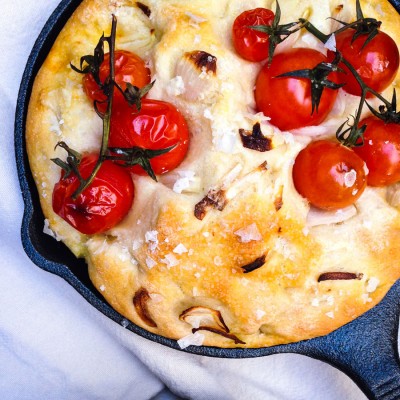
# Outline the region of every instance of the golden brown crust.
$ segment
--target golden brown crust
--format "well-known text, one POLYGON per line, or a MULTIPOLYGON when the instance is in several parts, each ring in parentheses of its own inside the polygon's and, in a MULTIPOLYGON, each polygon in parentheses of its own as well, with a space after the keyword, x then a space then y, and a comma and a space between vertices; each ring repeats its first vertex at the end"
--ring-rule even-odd
MULTIPOLYGON (((30 165, 39 191, 42 208, 51 228, 78 256, 86 258, 92 281, 112 307, 138 325, 152 332, 176 339, 190 335, 193 328, 205 337, 203 344, 224 347, 261 347, 302 340, 326 334, 355 318, 376 304, 400 275, 400 247, 396 238, 400 230, 400 209, 388 204, 387 189, 366 189, 349 218, 335 223, 309 224, 309 205, 295 192, 291 178, 291 167, 294 157, 309 140, 301 136, 283 135, 267 123, 263 122, 263 131, 271 140, 271 150, 262 153, 243 148, 238 130, 251 131, 253 124, 263 118, 247 110, 253 105, 252 86, 259 66, 240 59, 233 50, 230 38, 231 21, 246 7, 240 0, 208 1, 150 0, 143 3, 151 10, 150 18, 133 0, 84 0, 63 29, 36 78, 29 107, 26 136, 30 165), (51 205, 52 188, 59 177, 59 169, 49 159, 63 155, 54 150, 56 142, 62 139, 79 151, 92 151, 99 148, 102 124, 81 88, 81 76, 70 69, 69 63, 79 64, 80 56, 91 53, 103 31, 108 32, 112 12, 118 16, 117 47, 136 52, 149 63, 157 82, 149 95, 175 103, 184 114, 191 130, 191 145, 187 158, 178 169, 162 177, 155 183, 148 178, 135 176, 136 198, 132 210, 122 223, 103 235, 87 236, 80 234, 53 213, 51 205), (189 67, 187 54, 198 51, 205 52, 216 58, 216 70, 206 75, 202 90, 195 97, 177 85, 177 71, 184 73, 189 67), (201 218, 195 215, 195 208, 211 191, 218 192, 218 201, 208 201, 201 218), (320 275, 333 272, 352 273, 358 279, 333 279, 335 275, 325 275, 328 279, 318 282, 320 275), (180 317, 192 313, 189 319, 180 317)), ((327 17, 354 18, 355 2, 321 1, 315 9, 311 0, 302 2, 303 11, 298 9, 298 1, 281 1, 284 23, 305 16, 326 32, 333 22, 327 17)), ((362 2, 364 14, 383 21, 382 29, 400 43, 400 18, 386 1, 362 2)), ((304 46, 310 41, 303 34, 295 39, 304 46)), ((260 0, 251 5, 270 7, 270 2, 260 0)), ((331 116, 332 121, 344 121, 341 114, 331 116)), ((346 99, 346 110, 358 104, 346 99)), ((392 86, 398 87, 398 75, 392 86)))

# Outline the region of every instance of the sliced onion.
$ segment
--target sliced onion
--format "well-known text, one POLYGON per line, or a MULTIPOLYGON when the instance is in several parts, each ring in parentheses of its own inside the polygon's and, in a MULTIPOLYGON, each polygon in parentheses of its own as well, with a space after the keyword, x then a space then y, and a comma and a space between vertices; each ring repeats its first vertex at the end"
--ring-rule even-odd
POLYGON ((198 328, 204 326, 213 327, 213 328, 222 330, 226 332, 230 332, 224 321, 220 312, 216 310, 206 307, 200 306, 194 306, 182 312, 179 318, 189 324, 194 328, 198 328))
POLYGON ((312 207, 311 207, 307 216, 307 220, 306 222, 308 227, 341 223, 353 217, 357 214, 357 210, 355 206, 351 204, 351 206, 341 209, 334 211, 330 211, 322 210, 312 207))
POLYGON ((185 100, 190 101, 202 100, 209 96, 212 91, 216 89, 216 82, 215 78, 216 70, 216 58, 210 54, 203 51, 193 51, 184 54, 182 58, 177 63, 175 71, 176 76, 181 76, 185 90, 183 91, 182 96, 185 100))

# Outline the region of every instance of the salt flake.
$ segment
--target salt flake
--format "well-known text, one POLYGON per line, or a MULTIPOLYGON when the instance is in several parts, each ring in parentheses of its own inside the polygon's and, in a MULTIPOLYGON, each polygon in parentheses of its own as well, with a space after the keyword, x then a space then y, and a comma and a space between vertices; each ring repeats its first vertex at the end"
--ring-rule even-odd
POLYGON ((369 279, 368 282, 366 289, 367 292, 370 293, 374 292, 377 288, 380 282, 378 278, 373 277, 369 279))
POLYGON ((49 224, 49 220, 45 218, 44 223, 43 233, 47 234, 52 237, 58 241, 62 240, 61 239, 57 234, 57 233, 50 229, 49 224))
POLYGON ((179 264, 179 262, 175 256, 171 253, 167 254, 166 254, 165 258, 160 261, 165 264, 166 264, 168 268, 174 267, 175 266, 179 264))
POLYGON ((256 318, 257 320, 261 320, 261 319, 266 313, 265 311, 261 310, 256 310, 256 318))
POLYGON ((156 261, 151 258, 152 257, 147 256, 146 259, 146 264, 149 269, 153 268, 157 263, 156 261))
POLYGON ((184 93, 185 91, 185 84, 182 77, 180 76, 175 76, 175 77, 171 79, 168 83, 166 87, 166 90, 169 96, 178 96, 184 93))
POLYGON ((251 241, 258 241, 262 239, 262 237, 255 223, 252 224, 247 226, 234 232, 234 234, 240 237, 240 241, 243 243, 247 243, 251 241))
POLYGON ((197 346, 201 346, 203 343, 205 338, 204 334, 199 333, 201 332, 196 332, 188 335, 178 340, 177 342, 180 348, 183 349, 192 345, 197 346))
POLYGON ((325 44, 324 47, 334 52, 336 51, 336 41, 335 36, 333 33, 328 39, 325 44))
POLYGON ((146 243, 149 243, 149 247, 150 251, 153 251, 157 248, 158 244, 158 232, 155 230, 151 231, 149 231, 145 233, 145 239, 146 243))
POLYGON ((180 255, 184 253, 188 252, 187 248, 181 243, 177 245, 173 250, 173 252, 180 255))

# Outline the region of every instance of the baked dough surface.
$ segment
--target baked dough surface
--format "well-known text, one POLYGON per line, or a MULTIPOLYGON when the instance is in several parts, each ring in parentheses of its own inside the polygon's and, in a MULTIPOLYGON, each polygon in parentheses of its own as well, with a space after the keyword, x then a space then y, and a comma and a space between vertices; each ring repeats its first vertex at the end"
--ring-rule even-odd
MULTIPOLYGON (((92 281, 111 306, 134 323, 152 332, 175 339, 191 335, 192 327, 213 326, 214 331, 200 330, 196 337, 202 344, 223 347, 259 347, 293 342, 326 334, 352 320, 379 302, 400 274, 400 212, 397 186, 376 189, 368 188, 352 208, 329 215, 318 215, 294 189, 290 171, 296 155, 311 139, 305 130, 297 132, 281 132, 254 111, 253 85, 261 64, 247 62, 236 55, 231 42, 230 32, 234 18, 244 10, 257 7, 275 8, 273 1, 205 0, 143 0, 151 11, 150 19, 132 0, 83 0, 58 37, 35 81, 28 114, 26 138, 30 165, 37 185, 44 214, 51 229, 78 256, 86 259, 92 281), (54 146, 62 139, 79 152, 99 151, 103 124, 82 90, 81 76, 70 68, 69 62, 78 65, 81 55, 91 54, 103 31, 109 34, 112 13, 118 17, 117 48, 133 51, 147 61, 157 82, 148 96, 172 102, 179 108, 187 120, 191 134, 189 154, 181 165, 155 182, 148 177, 133 176, 136 191, 134 204, 128 216, 118 225, 105 234, 86 236, 76 231, 54 213, 51 206, 52 190, 60 175, 60 169, 49 159, 66 155, 54 146), (185 53, 194 50, 206 51, 217 58, 216 76, 206 76, 206 92, 192 100, 188 81, 177 74, 177 66, 185 53), (263 133, 272 139, 273 150, 263 153, 244 148, 240 142, 239 129, 250 130, 255 122, 261 122, 263 133), (228 202, 223 210, 210 209, 201 221, 194 216, 194 207, 211 189, 224 189, 228 202), (332 271, 358 274, 361 279, 317 281, 321 274, 332 271), (265 255, 265 265, 248 273, 242 267, 265 255)), ((330 32, 334 23, 331 16, 347 21, 355 19, 355 2, 336 0, 313 1, 281 0, 282 24, 305 16, 323 32, 330 32)), ((400 17, 387 1, 362 1, 364 15, 383 21, 382 29, 400 43, 400 17)), ((320 138, 332 135, 347 116, 355 112, 359 99, 340 91, 336 105, 328 118, 319 128, 320 138)), ((287 46, 323 48, 310 34, 303 32, 288 40, 287 46)), ((385 94, 390 99, 393 87, 399 88, 399 74, 385 94)))

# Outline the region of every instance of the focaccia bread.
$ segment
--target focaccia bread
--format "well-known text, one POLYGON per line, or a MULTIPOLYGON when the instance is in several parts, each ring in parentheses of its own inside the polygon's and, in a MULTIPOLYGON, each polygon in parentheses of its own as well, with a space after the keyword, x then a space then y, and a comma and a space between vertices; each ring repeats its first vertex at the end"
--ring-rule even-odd
MULTIPOLYGON (((358 108, 359 99, 340 90, 333 110, 320 126, 300 129, 295 132, 282 132, 255 110, 253 87, 261 64, 249 62, 238 56, 232 45, 231 32, 233 21, 244 10, 259 7, 276 9, 273 1, 207 0, 144 0, 140 4, 130 0, 83 0, 60 34, 36 78, 29 107, 26 137, 30 163, 48 228, 78 256, 86 259, 91 280, 110 305, 132 322, 156 334, 175 339, 186 338, 179 343, 227 347, 259 347, 293 342, 326 334, 350 321, 377 304, 400 275, 400 202, 398 185, 376 188, 368 187, 354 205, 338 211, 316 211, 295 189, 292 177, 294 157, 315 137, 334 137, 337 127, 358 108), (124 220, 104 234, 82 235, 52 211, 52 192, 61 170, 50 159, 66 157, 63 150, 54 146, 62 139, 81 153, 99 151, 102 133, 102 122, 82 88, 82 76, 71 69, 70 64, 79 65, 80 56, 92 53, 102 33, 109 33, 112 13, 118 18, 116 48, 135 52, 147 62, 155 82, 149 97, 172 102, 183 114, 190 130, 190 147, 184 161, 174 170, 158 177, 157 183, 148 176, 134 175, 135 195, 133 206, 124 220), (216 71, 201 78, 185 73, 185 53, 201 50, 216 58, 216 71), (271 149, 264 153, 243 147, 239 130, 251 131, 257 121, 261 124, 263 135, 270 139, 271 149)), ((331 32, 336 18, 348 22, 355 19, 355 1, 329 0, 281 0, 282 24, 306 17, 323 32, 331 32)), ((384 31, 400 44, 400 17, 386 0, 362 1, 364 14, 382 21, 384 31)), ((326 52, 323 45, 305 30, 300 30, 277 48, 277 53, 288 47, 311 47, 326 52)), ((399 73, 384 95, 390 98, 394 87, 399 87, 399 73)))

